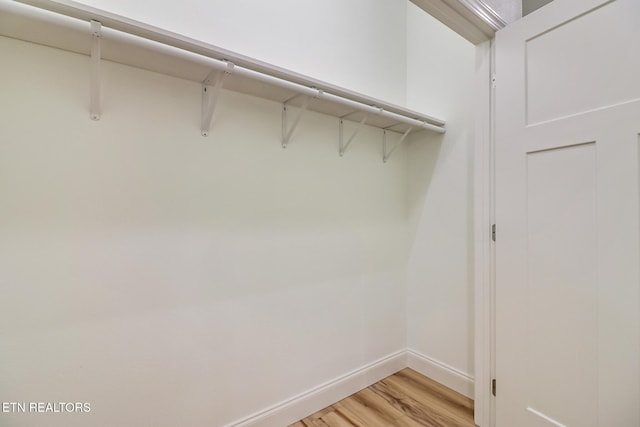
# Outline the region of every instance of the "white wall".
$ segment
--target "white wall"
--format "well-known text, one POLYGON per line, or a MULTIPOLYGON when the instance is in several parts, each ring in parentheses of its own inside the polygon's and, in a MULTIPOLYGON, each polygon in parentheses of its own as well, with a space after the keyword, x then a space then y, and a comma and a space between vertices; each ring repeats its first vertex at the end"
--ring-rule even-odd
MULTIPOLYGON (((2 401, 91 401, 91 416, 49 416, 46 425, 106 425, 129 426, 222 425, 267 407, 404 348, 404 281, 406 157, 402 149, 384 166, 380 156, 380 130, 368 129, 341 159, 337 154, 337 120, 313 113, 305 118, 286 151, 280 147, 280 104, 226 92, 215 115, 211 137, 199 136, 199 85, 119 65, 104 63, 104 117, 95 123, 87 118, 89 62, 86 57, 3 38, 0 49, 9 60, 1 68, 0 184, 3 212, 0 224, 0 282, 4 288, 0 308, 2 359, 0 370, 2 401)), ((25 425, 29 417, 14 415, 7 425, 25 425)))
POLYGON ((401 105, 405 103, 405 32, 406 6, 404 0, 279 0, 275 1, 253 0, 191 0, 187 2, 147 0, 81 0, 82 3, 200 40, 322 80, 401 105))
POLYGON ((456 381, 448 385, 472 395, 473 357, 473 184, 473 124, 475 47, 410 3, 408 11, 407 51, 408 63, 407 105, 411 108, 447 119, 447 133, 443 135, 429 135, 430 143, 414 140, 410 142, 408 194, 410 252, 407 275, 407 331, 408 347, 420 355, 424 372, 441 381, 456 381))

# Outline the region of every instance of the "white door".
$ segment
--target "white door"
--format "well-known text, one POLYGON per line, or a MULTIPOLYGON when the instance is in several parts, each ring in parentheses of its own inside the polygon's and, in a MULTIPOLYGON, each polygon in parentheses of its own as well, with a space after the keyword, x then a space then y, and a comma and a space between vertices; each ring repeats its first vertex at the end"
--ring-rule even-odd
POLYGON ((496 422, 497 427, 543 427, 560 426, 583 427, 640 427, 640 253, 639 249, 640 41, 640 0, 557 0, 499 32, 496 37, 496 98, 495 192, 497 233, 496 250, 495 328, 496 422))

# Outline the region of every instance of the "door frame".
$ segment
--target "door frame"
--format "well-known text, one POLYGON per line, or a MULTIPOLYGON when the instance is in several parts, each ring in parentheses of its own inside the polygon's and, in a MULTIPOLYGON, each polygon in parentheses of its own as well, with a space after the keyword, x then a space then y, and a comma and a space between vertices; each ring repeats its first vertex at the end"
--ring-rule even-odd
POLYGON ((494 129, 495 125, 494 102, 494 89, 496 82, 494 71, 494 38, 476 45, 475 107, 474 180, 474 343, 474 390, 475 410, 474 415, 475 423, 481 427, 493 427, 495 422, 495 401, 492 395, 492 381, 495 370, 495 252, 492 227, 495 222, 494 171, 494 129))
MULTIPOLYGON (((494 76, 494 48, 495 32, 507 24, 503 22, 490 25, 483 18, 478 16, 460 0, 412 0, 410 1, 476 46, 474 113, 475 111, 474 136, 473 173, 473 252, 474 302, 472 307, 474 323, 474 399, 475 403, 474 418, 476 424, 481 427, 493 427, 495 423, 495 403, 491 391, 491 381, 494 377, 495 367, 495 253, 491 235, 491 225, 495 223, 494 194, 494 105, 493 88, 495 83, 494 76), (456 4, 460 7, 451 7, 456 4)), ((474 2, 476 9, 485 7, 481 2, 474 2)))

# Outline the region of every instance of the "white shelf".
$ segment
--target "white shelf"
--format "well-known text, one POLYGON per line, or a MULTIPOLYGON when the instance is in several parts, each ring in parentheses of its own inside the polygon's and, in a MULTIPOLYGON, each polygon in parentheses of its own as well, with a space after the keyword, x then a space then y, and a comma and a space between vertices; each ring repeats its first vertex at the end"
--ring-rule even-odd
POLYGON ((97 21, 101 23, 100 58, 107 60, 202 83, 206 81, 213 87, 216 80, 227 67, 229 62, 233 64, 232 72, 226 75, 223 84, 224 89, 240 92, 299 107, 309 100, 309 110, 360 123, 367 114, 366 125, 403 133, 412 130, 427 130, 443 133, 445 129, 445 121, 379 100, 265 63, 192 39, 122 17, 98 10, 66 0, 26 0, 18 1, 0 0, 0 35, 19 39, 90 56, 92 50, 91 21, 97 21))

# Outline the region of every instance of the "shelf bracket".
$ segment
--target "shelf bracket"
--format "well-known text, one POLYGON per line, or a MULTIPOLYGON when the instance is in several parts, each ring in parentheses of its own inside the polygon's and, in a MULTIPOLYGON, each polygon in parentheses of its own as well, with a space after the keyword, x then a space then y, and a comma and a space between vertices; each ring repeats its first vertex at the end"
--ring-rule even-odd
POLYGON ((100 21, 90 20, 92 41, 91 48, 90 102, 90 118, 95 121, 101 120, 101 92, 100 88, 101 82, 101 75, 100 71, 101 59, 101 37, 102 39, 101 25, 100 21))
POLYGON ((364 126, 370 114, 366 114, 359 123, 357 128, 354 131, 349 138, 345 144, 344 141, 344 131, 343 126, 344 128, 343 120, 345 116, 341 117, 339 123, 339 154, 341 158, 348 147, 354 139, 364 126))
POLYGON ((233 73, 234 64, 231 62, 227 62, 226 70, 221 71, 213 70, 203 82, 202 85, 201 121, 201 134, 205 137, 209 135, 212 119, 223 85, 225 79, 228 75, 233 73), (215 79, 214 87, 211 87, 211 82, 215 79))
MULTIPOLYGON (((301 107, 290 128, 288 126, 288 103, 296 97, 292 98, 288 100, 283 103, 282 122, 282 149, 287 148, 292 136, 302 117, 307 110, 312 100, 315 99, 305 95, 300 95, 303 96, 303 103, 301 107)), ((319 96, 321 93, 319 91, 319 96)))
POLYGON ((414 128, 408 128, 402 135, 399 141, 387 152, 387 139, 386 137, 387 129, 383 129, 383 162, 386 163, 390 157, 393 152, 397 149, 410 133, 414 128))

